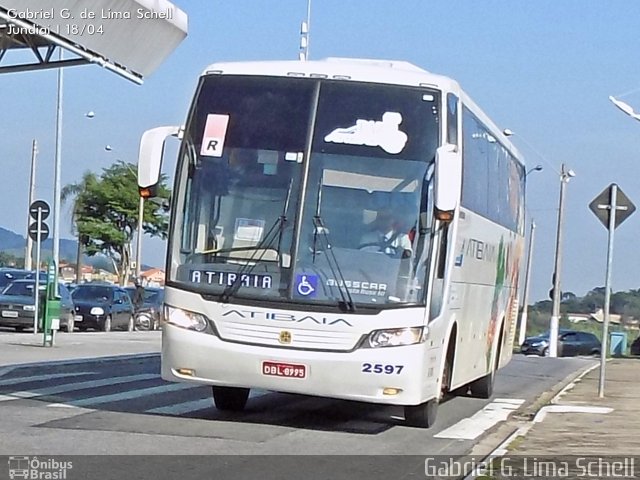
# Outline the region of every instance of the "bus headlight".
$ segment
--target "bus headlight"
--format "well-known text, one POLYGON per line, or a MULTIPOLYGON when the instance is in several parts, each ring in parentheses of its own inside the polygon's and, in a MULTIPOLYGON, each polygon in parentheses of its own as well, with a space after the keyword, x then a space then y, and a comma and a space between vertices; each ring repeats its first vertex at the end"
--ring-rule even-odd
POLYGON ((201 314, 169 306, 165 306, 165 322, 184 328, 201 332, 207 329, 208 323, 206 317, 201 314))
POLYGON ((369 334, 368 341, 368 346, 373 348, 399 346, 415 344, 423 342, 426 338, 428 330, 426 327, 407 327, 405 328, 387 329, 374 331, 369 334))

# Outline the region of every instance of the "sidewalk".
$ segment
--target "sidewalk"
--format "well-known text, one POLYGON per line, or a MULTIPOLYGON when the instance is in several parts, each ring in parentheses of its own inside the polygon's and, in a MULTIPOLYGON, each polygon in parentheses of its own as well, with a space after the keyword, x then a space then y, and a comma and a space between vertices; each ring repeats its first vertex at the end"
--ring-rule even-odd
POLYGON ((529 419, 525 414, 519 420, 517 415, 504 425, 504 430, 515 425, 520 427, 498 447, 489 454, 481 449, 473 454, 481 454, 484 458, 464 479, 491 480, 521 478, 562 478, 567 479, 602 478, 617 479, 640 478, 640 358, 609 359, 605 368, 604 398, 599 398, 598 391, 600 370, 599 363, 570 383, 550 400, 541 397, 541 401, 549 404, 540 407, 529 419))
MULTIPOLYGON (((522 431, 526 435, 517 437, 507 446, 508 454, 534 456, 565 456, 570 455, 607 457, 640 455, 640 359, 613 359, 607 362, 605 369, 605 377, 604 398, 599 398, 598 391, 600 370, 599 366, 591 370, 556 397, 550 406, 543 407, 529 427, 522 431)), ((636 466, 640 472, 640 463, 636 466)))
POLYGON ((515 420, 520 426, 515 432, 471 471, 464 479, 491 480, 521 478, 560 478, 569 479, 600 478, 619 479, 640 478, 640 358, 609 359, 605 368, 604 398, 599 398, 598 391, 600 370, 599 363, 564 388, 525 423, 515 420))
POLYGON ((0 372, 3 367, 34 363, 62 361, 72 361, 91 358, 101 358, 125 355, 146 354, 156 354, 160 352, 161 346, 161 332, 156 330, 151 332, 94 332, 72 333, 56 332, 54 347, 43 347, 43 334, 34 335, 29 333, 0 333, 0 372))

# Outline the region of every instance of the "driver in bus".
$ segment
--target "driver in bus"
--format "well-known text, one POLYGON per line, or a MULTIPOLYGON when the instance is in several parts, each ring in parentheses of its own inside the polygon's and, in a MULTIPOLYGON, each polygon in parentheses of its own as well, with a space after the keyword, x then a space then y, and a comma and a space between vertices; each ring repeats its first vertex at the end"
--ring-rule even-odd
POLYGON ((364 250, 381 252, 391 256, 398 256, 402 258, 410 258, 412 251, 412 243, 409 235, 401 230, 402 226, 400 221, 395 218, 390 208, 385 208, 378 212, 375 220, 368 226, 372 228, 361 237, 360 248, 364 250))

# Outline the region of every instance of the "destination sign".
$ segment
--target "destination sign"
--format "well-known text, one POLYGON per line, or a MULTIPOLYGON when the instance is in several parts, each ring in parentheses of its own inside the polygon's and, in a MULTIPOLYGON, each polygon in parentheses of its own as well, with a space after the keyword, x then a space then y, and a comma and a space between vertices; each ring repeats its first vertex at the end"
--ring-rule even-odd
POLYGON ((190 281, 194 283, 212 285, 218 285, 224 287, 233 286, 237 281, 243 287, 258 289, 271 289, 273 286, 273 279, 271 275, 257 274, 243 274, 239 276, 236 272, 222 272, 207 270, 190 270, 190 281))

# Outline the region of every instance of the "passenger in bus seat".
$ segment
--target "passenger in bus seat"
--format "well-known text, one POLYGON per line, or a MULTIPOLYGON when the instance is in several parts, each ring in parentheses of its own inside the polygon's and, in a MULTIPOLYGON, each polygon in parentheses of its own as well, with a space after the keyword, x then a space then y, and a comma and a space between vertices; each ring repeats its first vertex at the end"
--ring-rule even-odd
POLYGON ((368 226, 372 228, 361 237, 360 246, 359 248, 363 250, 382 252, 392 256, 399 256, 402 258, 410 258, 412 251, 412 243, 408 234, 402 231, 402 222, 395 218, 390 209, 383 209, 378 212, 375 220, 368 226))

